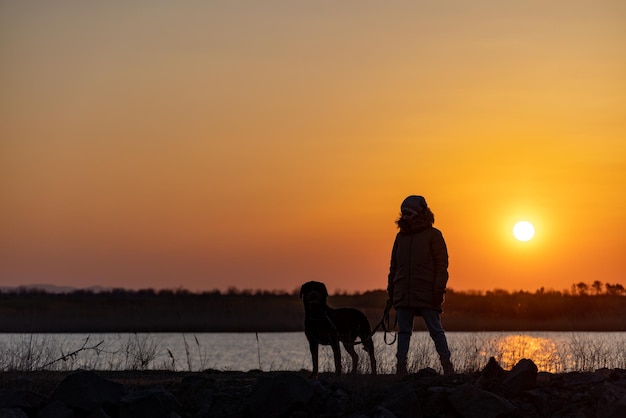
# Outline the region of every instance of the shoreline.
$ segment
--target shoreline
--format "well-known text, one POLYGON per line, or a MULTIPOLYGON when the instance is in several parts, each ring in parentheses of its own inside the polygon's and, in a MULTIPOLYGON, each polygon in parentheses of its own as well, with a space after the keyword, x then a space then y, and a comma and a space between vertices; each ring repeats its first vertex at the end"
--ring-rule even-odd
POLYGON ((540 373, 531 360, 523 360, 510 370, 504 370, 492 359, 482 371, 445 377, 428 368, 403 377, 388 374, 378 375, 321 373, 316 379, 312 379, 308 370, 266 372, 254 370, 248 372, 207 370, 197 372, 145 371, 84 371, 0 372, 0 409, 7 408, 6 399, 13 397, 12 409, 21 409, 30 416, 46 408, 59 407, 60 402, 77 417, 86 417, 99 411, 100 416, 125 418, 130 416, 207 417, 333 416, 390 417, 415 416, 565 416, 578 411, 589 417, 619 417, 626 409, 626 369, 600 369, 594 372, 540 373), (413 415, 419 409, 421 414, 413 415))

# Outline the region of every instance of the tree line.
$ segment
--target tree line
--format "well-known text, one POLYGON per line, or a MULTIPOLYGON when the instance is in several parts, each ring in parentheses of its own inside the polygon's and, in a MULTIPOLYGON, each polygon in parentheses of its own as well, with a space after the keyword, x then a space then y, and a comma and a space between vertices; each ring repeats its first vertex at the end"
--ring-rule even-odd
MULTIPOLYGON (((156 290, 152 289, 135 290, 115 289, 101 291, 79 290, 62 293, 50 293, 40 289, 19 288, 0 293, 0 332, 270 332, 303 330, 304 314, 298 288, 292 291, 242 290, 231 288, 224 292, 219 291, 193 292, 183 289, 156 290)), ((484 292, 447 290, 442 319, 445 328, 450 331, 551 330, 626 331, 626 292, 623 285, 595 282, 590 284, 578 283, 563 291, 540 289, 534 292, 520 291, 513 292, 497 289, 484 292)), ((373 327, 380 323, 387 298, 385 289, 352 293, 337 291, 329 297, 328 304, 332 307, 350 306, 362 310, 368 317, 373 327)), ((421 321, 416 321, 416 329, 421 329, 421 321)), ((394 311, 389 320, 393 326, 394 311)))

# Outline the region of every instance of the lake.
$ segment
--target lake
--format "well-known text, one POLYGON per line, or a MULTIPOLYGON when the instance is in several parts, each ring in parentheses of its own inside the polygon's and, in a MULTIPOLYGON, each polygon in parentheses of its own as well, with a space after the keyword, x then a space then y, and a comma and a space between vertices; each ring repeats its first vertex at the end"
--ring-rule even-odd
MULTIPOLYGON (((242 371, 257 369, 268 371, 311 370, 311 360, 307 341, 303 332, 283 333, 156 333, 64 334, 0 334, 0 370, 72 370, 80 368, 99 370, 159 369, 181 371, 198 371, 208 369, 242 371)), ((585 371, 601 368, 626 368, 626 332, 447 332, 453 362, 458 372, 480 371, 492 355, 507 370, 524 357, 534 361, 540 371, 554 372, 585 371)), ((412 337, 408 369, 413 372, 428 366, 440 371, 434 346, 427 332, 415 332, 412 337)), ((374 339, 379 373, 392 373, 395 369, 395 345, 386 344, 384 332, 374 334, 374 339)), ((331 348, 325 346, 320 348, 320 371, 334 371, 331 348)), ((359 367, 361 372, 369 372, 367 357, 361 346, 356 346, 361 360, 359 367)), ((349 369, 349 356, 342 348, 342 358, 345 370, 349 369)), ((387 341, 391 342, 395 334, 387 334, 387 341)))

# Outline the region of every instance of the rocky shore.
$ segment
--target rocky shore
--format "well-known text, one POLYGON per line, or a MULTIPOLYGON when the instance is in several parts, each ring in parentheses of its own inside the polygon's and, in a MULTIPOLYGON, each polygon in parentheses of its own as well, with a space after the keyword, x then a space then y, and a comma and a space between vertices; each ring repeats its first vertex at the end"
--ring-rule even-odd
POLYGON ((0 418, 144 418, 265 417, 427 417, 626 417, 626 370, 620 369, 554 374, 539 372, 531 360, 522 360, 510 371, 503 370, 493 358, 481 372, 445 377, 428 368, 401 378, 391 375, 355 375, 337 376, 325 373, 314 379, 309 378, 308 371, 290 372, 237 372, 208 370, 194 373, 160 371, 138 372, 98 372, 86 371, 64 372, 0 372, 0 418))

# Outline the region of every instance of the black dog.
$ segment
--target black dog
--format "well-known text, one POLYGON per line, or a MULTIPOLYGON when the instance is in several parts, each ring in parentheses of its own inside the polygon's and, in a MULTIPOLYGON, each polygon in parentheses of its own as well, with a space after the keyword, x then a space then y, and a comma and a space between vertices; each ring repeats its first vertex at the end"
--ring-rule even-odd
POLYGON ((313 281, 302 284, 300 296, 303 300, 305 312, 305 334, 308 340, 312 357, 313 371, 313 377, 318 374, 318 345, 330 345, 333 350, 336 374, 341 374, 341 352, 339 344, 340 340, 352 359, 352 373, 356 372, 358 361, 358 356, 354 348, 356 338, 359 337, 364 349, 369 354, 372 374, 376 374, 376 363, 370 325, 366 316, 360 311, 354 308, 339 308, 335 309, 328 307, 327 302, 328 293, 324 283, 313 281))

